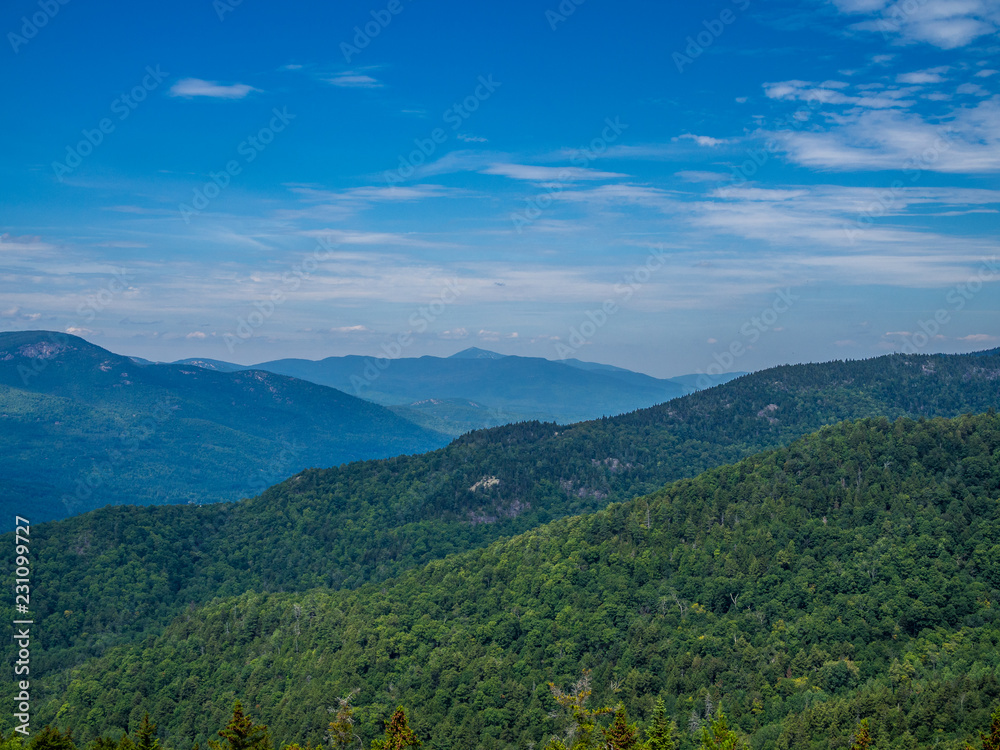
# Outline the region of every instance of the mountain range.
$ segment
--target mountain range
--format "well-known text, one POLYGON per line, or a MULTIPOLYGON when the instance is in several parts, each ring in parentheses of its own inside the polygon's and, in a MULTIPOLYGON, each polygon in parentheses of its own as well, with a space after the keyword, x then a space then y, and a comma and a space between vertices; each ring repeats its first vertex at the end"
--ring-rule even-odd
POLYGON ((33 331, 0 334, 0 455, 5 475, 0 490, 1 528, 11 528, 13 515, 30 509, 33 522, 61 518, 106 505, 233 501, 258 493, 275 482, 307 467, 336 465, 355 460, 426 451, 447 444, 448 437, 416 425, 378 405, 313 383, 262 371, 216 372, 184 365, 141 364, 66 334, 33 331))
POLYGON ((738 372, 718 376, 690 375, 672 379, 661 379, 614 366, 569 359, 555 361, 534 357, 509 356, 473 347, 445 358, 429 356, 391 359, 350 355, 319 360, 283 359, 244 366, 218 360, 198 359, 180 360, 177 364, 193 365, 225 372, 254 369, 286 375, 338 389, 388 407, 401 416, 429 428, 455 436, 472 430, 520 421, 535 420, 568 423, 625 413, 654 405, 746 374, 738 372))

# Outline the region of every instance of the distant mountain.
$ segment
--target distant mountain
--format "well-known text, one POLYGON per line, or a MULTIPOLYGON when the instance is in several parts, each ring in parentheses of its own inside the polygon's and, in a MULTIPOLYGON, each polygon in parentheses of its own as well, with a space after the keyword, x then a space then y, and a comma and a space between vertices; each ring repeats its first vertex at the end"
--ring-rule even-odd
POLYGON ((255 494, 279 480, 308 467, 329 467, 355 460, 421 452, 445 445, 447 437, 417 426, 382 407, 327 387, 263 371, 217 372, 186 365, 141 364, 70 335, 40 331, 0 333, 0 462, 4 474, 0 489, 0 527, 10 528, 14 514, 29 515, 33 522, 61 518, 109 504, 203 503, 237 499, 255 494))
POLYGON ((475 347, 470 347, 455 354, 448 357, 451 359, 500 359, 505 357, 505 355, 475 347))
POLYGON ((246 366, 208 359, 185 359, 177 363, 226 372, 255 368, 332 387, 392 408, 395 412, 422 425, 455 436, 477 429, 531 419, 566 423, 619 414, 661 403, 699 389, 690 375, 687 380, 661 379, 618 367, 576 360, 554 361, 541 358, 510 356, 472 347, 445 358, 428 356, 390 360, 351 355, 320 360, 282 359, 246 366))
POLYGON ((234 372, 251 369, 262 369, 227 362, 213 359, 192 358, 175 361, 173 364, 184 365, 190 365, 220 372, 234 372))

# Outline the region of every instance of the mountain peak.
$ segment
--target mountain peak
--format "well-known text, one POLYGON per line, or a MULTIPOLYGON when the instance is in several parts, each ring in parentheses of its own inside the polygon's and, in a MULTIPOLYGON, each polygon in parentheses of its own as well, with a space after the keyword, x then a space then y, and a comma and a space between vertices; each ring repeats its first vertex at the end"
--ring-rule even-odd
POLYGON ((508 355, 503 355, 498 353, 476 347, 470 347, 455 354, 448 357, 454 359, 499 359, 504 358, 508 355))

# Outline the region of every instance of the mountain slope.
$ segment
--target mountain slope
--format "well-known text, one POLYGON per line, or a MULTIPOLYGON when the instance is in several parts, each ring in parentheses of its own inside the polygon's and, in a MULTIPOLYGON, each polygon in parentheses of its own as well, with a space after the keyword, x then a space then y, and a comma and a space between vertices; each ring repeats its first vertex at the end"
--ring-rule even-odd
POLYGON ((326 387, 265 372, 217 373, 195 367, 176 365, 144 365, 114 354, 74 336, 41 332, 0 333, 0 457, 5 475, 0 494, 0 514, 7 529, 14 514, 29 515, 34 522, 63 517, 109 504, 212 502, 240 499, 306 467, 335 465, 354 460, 423 451, 442 446, 448 439, 415 425, 381 407, 326 387))
POLYGON ((335 697, 359 688, 363 736, 369 740, 397 703, 407 705, 426 748, 538 746, 561 727, 547 681, 567 686, 585 669, 593 669, 594 706, 623 701, 643 717, 659 694, 682 727, 700 719, 706 701, 722 706, 732 723, 751 736, 754 747, 805 750, 845 746, 858 718, 870 717, 877 748, 956 747, 988 720, 990 708, 1000 697, 1000 620, 995 603, 1000 595, 1000 416, 991 415, 919 422, 881 419, 840 424, 776 450, 673 484, 654 494, 587 516, 568 519, 405 573, 401 578, 355 591, 257 594, 219 601, 177 618, 161 637, 114 651, 61 675, 47 675, 38 720, 55 718, 85 738, 106 727, 123 727, 149 709, 175 747, 205 740, 239 696, 285 741, 321 740, 335 697))
POLYGON ((54 668, 157 629, 185 605, 254 590, 304 590, 320 586, 357 587, 455 552, 475 548, 567 515, 590 511, 652 491, 670 482, 790 441, 830 423, 866 416, 933 416, 985 411, 1000 404, 1000 357, 895 355, 866 361, 778 367, 630 415, 567 426, 527 423, 472 433, 433 453, 306 471, 241 504, 199 508, 112 508, 39 528, 35 583, 46 591, 35 618, 46 627, 47 648, 38 658, 41 670, 54 668))

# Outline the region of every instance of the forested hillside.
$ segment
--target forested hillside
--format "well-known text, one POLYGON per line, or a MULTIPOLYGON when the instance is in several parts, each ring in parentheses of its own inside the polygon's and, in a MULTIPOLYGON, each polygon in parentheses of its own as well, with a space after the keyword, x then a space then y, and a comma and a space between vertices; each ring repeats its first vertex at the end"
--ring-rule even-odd
POLYGON ((110 504, 214 503, 247 497, 304 468, 430 450, 448 442, 444 436, 415 425, 384 408, 333 389, 266 372, 219 373, 191 366, 141 364, 67 334, 36 331, 0 334, 0 461, 4 474, 0 489, 0 529, 12 528, 14 514, 29 512, 34 522, 70 516, 110 504))
MULTIPOLYGON (((990 712, 1000 698, 996 671, 1000 656, 1000 418, 994 413, 947 420, 871 419, 836 425, 781 448, 671 484, 659 492, 588 515, 565 519, 354 591, 249 593, 186 610, 159 636, 113 650, 69 672, 47 674, 40 718, 74 728, 79 738, 135 724, 147 709, 174 747, 205 738, 225 722, 234 699, 242 698, 285 741, 321 742, 337 697, 358 689, 359 730, 367 745, 398 703, 411 708, 410 723, 427 748, 536 747, 567 725, 547 682, 567 689, 589 669, 593 707, 623 702, 645 722, 658 695, 680 728, 681 747, 693 747, 705 719, 719 708, 755 748, 845 748, 860 719, 867 718, 877 748, 957 747, 990 724, 990 712)), ((302 558, 289 557, 287 567, 298 568, 302 558)))
POLYGON ((250 591, 304 590, 315 587, 355 587, 450 554, 473 548, 564 516, 603 508, 606 504, 656 490, 669 482, 789 441, 831 422, 864 416, 945 415, 984 411, 1000 403, 1000 356, 905 356, 897 355, 870 360, 773 368, 663 405, 624 416, 565 427, 531 422, 472 433, 443 449, 423 455, 357 463, 335 469, 306 471, 244 503, 204 507, 114 507, 38 528, 36 586, 45 591, 35 616, 46 628, 46 650, 38 657, 45 668, 63 665, 140 634, 156 631, 184 606, 250 591))

